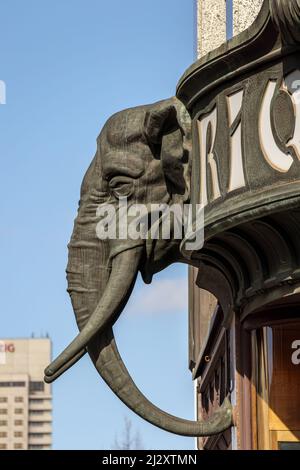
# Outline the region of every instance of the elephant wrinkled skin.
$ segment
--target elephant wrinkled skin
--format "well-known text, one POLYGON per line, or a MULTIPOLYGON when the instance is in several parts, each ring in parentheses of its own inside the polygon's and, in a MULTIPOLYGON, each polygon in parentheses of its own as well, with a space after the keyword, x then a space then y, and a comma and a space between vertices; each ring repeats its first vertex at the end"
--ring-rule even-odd
POLYGON ((144 281, 150 283, 153 275, 174 262, 184 262, 179 250, 180 240, 147 239, 101 240, 97 237, 96 230, 98 220, 97 209, 100 205, 108 202, 117 208, 120 198, 127 197, 129 207, 134 204, 145 204, 148 208, 152 204, 188 203, 190 194, 191 152, 191 120, 185 108, 176 97, 153 104, 126 110, 116 114, 109 119, 98 138, 96 154, 83 180, 78 215, 69 247, 69 258, 67 270, 68 288, 80 333, 59 357, 45 370, 45 380, 50 383, 76 362, 87 351, 100 375, 112 390, 129 408, 154 425, 173 433, 189 436, 208 436, 222 432, 232 424, 232 412, 230 404, 227 400, 211 419, 205 422, 193 422, 171 416, 156 407, 143 396, 131 378, 117 350, 112 328, 125 306, 134 286, 138 271, 142 274, 144 281))

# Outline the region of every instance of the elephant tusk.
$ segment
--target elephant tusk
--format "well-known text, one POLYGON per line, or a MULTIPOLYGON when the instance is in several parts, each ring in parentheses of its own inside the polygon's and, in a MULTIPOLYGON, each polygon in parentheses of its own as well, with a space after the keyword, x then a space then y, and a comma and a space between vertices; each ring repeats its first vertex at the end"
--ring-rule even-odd
POLYGON ((63 366, 59 369, 58 369, 56 373, 50 376, 46 376, 44 377, 44 381, 49 384, 54 382, 56 380, 64 373, 68 370, 74 365, 83 357, 86 355, 87 351, 86 349, 83 349, 69 361, 63 366))

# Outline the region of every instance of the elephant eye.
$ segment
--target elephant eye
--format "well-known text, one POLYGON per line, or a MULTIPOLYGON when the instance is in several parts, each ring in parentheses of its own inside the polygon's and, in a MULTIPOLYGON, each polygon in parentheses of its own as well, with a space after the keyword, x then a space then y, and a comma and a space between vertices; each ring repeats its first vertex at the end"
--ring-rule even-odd
POLYGON ((124 197, 129 197, 132 195, 133 191, 133 182, 131 178, 124 176, 119 176, 117 177, 113 177, 109 182, 109 187, 111 191, 117 198, 124 197))

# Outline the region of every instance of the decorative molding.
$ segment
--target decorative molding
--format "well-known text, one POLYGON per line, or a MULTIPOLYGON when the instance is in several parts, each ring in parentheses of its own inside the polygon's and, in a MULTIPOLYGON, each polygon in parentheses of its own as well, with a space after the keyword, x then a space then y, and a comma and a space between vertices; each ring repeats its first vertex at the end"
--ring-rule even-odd
POLYGON ((177 85, 177 96, 185 105, 190 112, 195 103, 200 99, 226 84, 231 80, 236 80, 243 77, 260 67, 281 60, 300 46, 300 0, 264 0, 260 13, 252 25, 244 31, 194 63, 184 74, 177 85))
POLYGON ((245 223, 219 234, 208 241, 200 252, 194 254, 192 259, 199 267, 198 286, 207 290, 217 296, 222 307, 224 316, 223 325, 227 324, 231 306, 245 318, 254 311, 280 299, 284 288, 284 295, 293 294, 296 285, 300 284, 300 209, 275 214, 245 223))
MULTIPOLYGON (((180 80, 177 86, 177 97, 184 103, 188 110, 191 110, 195 102, 206 95, 230 80, 257 67, 258 63, 264 61, 273 60, 274 53, 270 54, 275 46, 278 34, 270 15, 269 0, 265 0, 261 10, 257 18, 249 28, 209 53, 189 67, 180 80)), ((281 48, 276 48, 275 55, 281 55, 281 48)))

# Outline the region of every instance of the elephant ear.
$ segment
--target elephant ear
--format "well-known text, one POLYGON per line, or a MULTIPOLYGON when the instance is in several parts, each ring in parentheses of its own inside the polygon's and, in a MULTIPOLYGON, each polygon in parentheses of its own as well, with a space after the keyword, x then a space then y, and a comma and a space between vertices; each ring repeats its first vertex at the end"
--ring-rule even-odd
POLYGON ((171 195, 185 196, 186 200, 189 193, 191 142, 191 119, 185 107, 176 97, 160 102, 152 106, 146 113, 144 129, 146 138, 150 146, 161 160, 168 191, 171 195))

